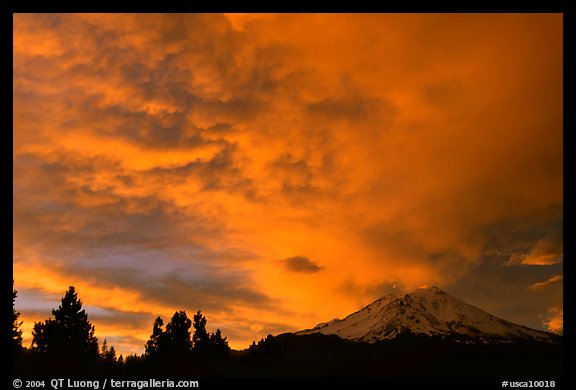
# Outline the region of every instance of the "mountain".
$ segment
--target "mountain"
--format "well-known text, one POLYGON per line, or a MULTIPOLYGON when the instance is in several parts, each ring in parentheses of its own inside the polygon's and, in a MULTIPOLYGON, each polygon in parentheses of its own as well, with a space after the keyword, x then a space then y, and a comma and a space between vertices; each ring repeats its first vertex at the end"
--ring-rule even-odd
POLYGON ((552 343, 560 343, 561 336, 533 329, 498 318, 478 308, 453 297, 436 286, 417 289, 403 296, 397 296, 390 294, 384 296, 360 310, 346 317, 319 324, 313 328, 297 332, 296 335, 306 335, 318 333, 326 335, 335 335, 348 340, 372 343, 383 340, 390 340, 402 335, 435 336, 463 341, 470 343, 481 343, 530 341, 552 343))
POLYGON ((270 335, 248 350, 250 361, 266 375, 289 376, 339 376, 360 377, 365 376, 388 377, 510 377, 557 377, 563 373, 563 337, 554 334, 536 330, 498 318, 480 309, 453 297, 437 287, 418 288, 408 294, 397 296, 388 294, 360 310, 344 318, 322 323, 311 329, 274 336, 270 335))

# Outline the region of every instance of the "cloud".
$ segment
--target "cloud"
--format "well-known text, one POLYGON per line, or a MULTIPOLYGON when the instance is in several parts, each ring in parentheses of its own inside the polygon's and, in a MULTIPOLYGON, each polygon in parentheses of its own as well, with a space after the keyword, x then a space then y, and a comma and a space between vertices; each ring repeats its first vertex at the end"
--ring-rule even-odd
POLYGON ((365 121, 370 121, 371 118, 383 111, 390 116, 394 115, 394 109, 389 102, 374 99, 374 100, 365 99, 361 96, 352 96, 354 95, 343 98, 326 98, 320 101, 309 104, 307 109, 312 118, 316 120, 326 120, 328 117, 330 121, 337 121, 344 120, 354 124, 365 121))
POLYGON ((227 13, 224 14, 231 24, 235 29, 240 31, 244 31, 248 25, 252 22, 261 18, 265 18, 269 15, 265 13, 250 14, 246 13, 227 13))
POLYGON ((543 289, 555 284, 562 283, 563 281, 563 275, 555 275, 544 281, 535 283, 530 286, 530 289, 535 291, 543 289))
MULTIPOLYGON (((355 311, 392 287, 405 291, 423 284, 461 285, 460 291, 498 310, 500 315, 532 324, 545 307, 558 306, 559 291, 544 288, 533 301, 518 303, 518 294, 531 294, 526 285, 562 272, 562 15, 484 15, 284 14, 250 15, 186 14, 19 14, 14 16, 14 193, 14 262, 16 286, 35 289, 50 300, 69 284, 75 284, 92 307, 114 311, 119 319, 125 306, 142 313, 170 316, 176 308, 200 308, 241 346, 266 332, 301 328, 355 311), (488 301, 473 290, 506 291, 506 299, 487 293, 488 301), (545 267, 501 267, 507 260, 514 264, 550 264, 545 267), (314 272, 314 278, 302 278, 302 272, 314 272), (286 286, 299 286, 287 297, 286 286)), ((112 322, 102 322, 101 328, 126 344, 131 342, 112 322)), ((137 337, 144 340, 150 329, 142 324, 137 337)), ((37 299, 34 306, 46 306, 48 299, 37 299)))
POLYGON ((544 322, 544 324, 550 332, 561 334, 563 333, 563 309, 560 307, 554 307, 548 310, 549 316, 544 322))
POLYGON ((304 256, 294 256, 284 260, 285 268, 293 272, 302 273, 316 273, 322 270, 323 268, 310 259, 304 256))
POLYGON ((519 253, 513 253, 508 261, 505 265, 525 265, 546 266, 563 262, 563 247, 562 243, 561 230, 556 230, 553 235, 548 235, 540 239, 529 249, 519 253))

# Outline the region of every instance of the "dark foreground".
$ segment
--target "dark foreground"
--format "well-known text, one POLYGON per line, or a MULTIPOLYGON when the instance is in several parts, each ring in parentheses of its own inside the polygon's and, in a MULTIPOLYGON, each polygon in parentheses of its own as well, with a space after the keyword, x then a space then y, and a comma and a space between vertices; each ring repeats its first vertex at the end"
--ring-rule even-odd
POLYGON ((121 363, 114 361, 85 361, 81 359, 40 355, 25 351, 14 356, 14 375, 20 377, 62 375, 68 377, 96 376, 133 377, 143 376, 224 377, 356 376, 389 377, 504 377, 527 378, 559 378, 563 371, 562 344, 522 343, 488 344, 466 344, 455 341, 409 336, 374 344, 357 343, 330 336, 318 334, 303 336, 285 334, 274 337, 270 336, 246 351, 235 351, 219 356, 167 356, 155 359, 134 356, 121 363))

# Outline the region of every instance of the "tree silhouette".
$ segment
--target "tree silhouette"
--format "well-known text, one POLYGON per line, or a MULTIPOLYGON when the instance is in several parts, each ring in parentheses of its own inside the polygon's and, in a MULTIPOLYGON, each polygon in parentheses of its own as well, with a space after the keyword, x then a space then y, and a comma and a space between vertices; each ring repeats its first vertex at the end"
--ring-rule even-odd
POLYGON ((154 323, 152 334, 146 344, 145 349, 145 357, 155 359, 159 357, 163 359, 183 357, 189 354, 192 350, 192 343, 190 329, 192 325, 191 321, 187 316, 185 311, 177 311, 166 326, 166 331, 162 329, 163 325, 163 321, 161 317, 157 317, 154 323))
POLYGON ((200 309, 194 316, 194 321, 193 325, 195 330, 193 337, 193 350, 198 353, 205 353, 209 350, 210 346, 210 338, 208 333, 206 329, 206 318, 202 315, 200 309))
POLYGON ((205 356, 212 355, 221 355, 226 353, 231 350, 228 345, 227 338, 222 336, 220 329, 217 329, 215 333, 209 334, 206 329, 206 325, 207 321, 205 316, 202 315, 201 311, 198 311, 194 317, 194 324, 195 332, 193 336, 194 346, 193 344, 193 349, 197 354, 205 356))
POLYGON ((13 282, 13 327, 12 338, 13 350, 18 351, 22 349, 22 331, 20 327, 23 323, 18 321, 21 313, 15 310, 15 301, 17 297, 17 292, 14 288, 14 279, 13 282))
POLYGON ((152 334, 147 342, 145 346, 145 355, 148 357, 152 357, 158 354, 161 347, 160 346, 163 342, 164 337, 165 335, 163 329, 163 322, 162 318, 158 316, 154 322, 152 334))
POLYGON ((116 352, 114 346, 111 346, 109 349, 106 338, 103 342, 101 349, 101 353, 100 354, 102 358, 105 362, 112 363, 116 362, 116 352))
POLYGON ((227 341, 227 337, 223 337, 219 328, 215 332, 210 335, 210 339, 211 349, 213 353, 219 355, 224 354, 230 351, 230 348, 227 341))
POLYGON ((185 311, 177 311, 175 313, 166 327, 166 344, 171 354, 180 355, 187 355, 192 349, 192 345, 190 329, 192 324, 191 320, 187 316, 185 311))
POLYGON ((74 287, 70 286, 64 297, 62 298, 60 306, 52 311, 54 319, 49 319, 43 322, 34 323, 32 346, 34 350, 52 355, 74 359, 78 358, 83 359, 96 359, 98 356, 98 344, 97 339, 94 335, 94 326, 88 321, 88 317, 85 311, 82 307, 82 302, 78 298, 74 287))
POLYGON ((132 355, 127 355, 124 359, 124 367, 129 370, 137 369, 139 368, 142 362, 142 357, 135 354, 130 354, 132 355))

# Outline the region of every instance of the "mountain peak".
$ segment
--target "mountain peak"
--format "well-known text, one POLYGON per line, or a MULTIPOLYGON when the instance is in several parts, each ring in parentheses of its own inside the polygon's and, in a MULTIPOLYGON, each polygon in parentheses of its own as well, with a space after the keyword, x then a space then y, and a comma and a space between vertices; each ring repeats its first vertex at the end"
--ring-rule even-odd
POLYGON ((455 298, 436 286, 422 286, 404 295, 386 294, 360 310, 345 317, 320 324, 313 328, 301 331, 295 334, 309 334, 313 333, 334 334, 346 339, 373 343, 380 340, 391 339, 405 333, 418 335, 462 338, 472 342, 487 342, 491 341, 506 342, 517 340, 530 340, 554 342, 558 336, 549 333, 528 328, 496 317, 480 309, 455 298))
POLYGON ((447 294, 447 292, 446 292, 440 288, 434 285, 423 285, 419 287, 418 287, 410 292, 410 293, 419 292, 427 292, 436 293, 447 294))

